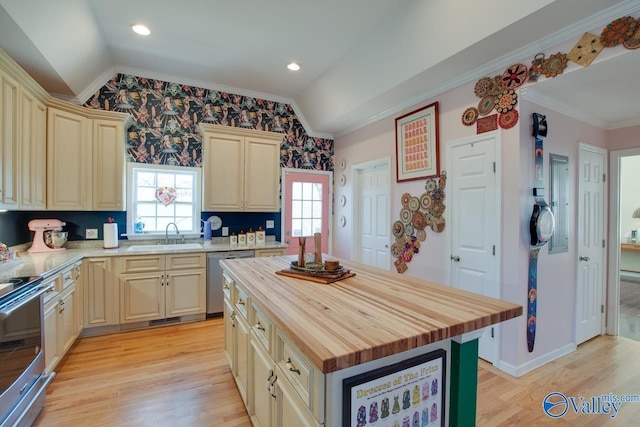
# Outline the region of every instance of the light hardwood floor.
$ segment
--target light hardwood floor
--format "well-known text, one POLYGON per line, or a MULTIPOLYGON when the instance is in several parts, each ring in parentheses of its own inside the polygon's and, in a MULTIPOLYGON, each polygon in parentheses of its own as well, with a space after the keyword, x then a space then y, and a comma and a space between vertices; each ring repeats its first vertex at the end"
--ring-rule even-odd
MULTIPOLYGON (((79 339, 56 370, 58 374, 48 389, 46 406, 34 426, 189 426, 250 426, 250 422, 234 383, 223 350, 223 319, 213 319, 207 321, 104 336, 79 339)), ((575 415, 570 412, 555 421, 542 412, 542 400, 547 393, 557 391, 569 396, 588 398, 610 393, 640 394, 640 342, 604 335, 581 345, 577 351, 519 378, 510 377, 481 361, 479 373, 477 426, 510 426, 559 425, 594 426, 611 425, 622 426, 637 425, 640 418, 640 402, 623 404, 617 417, 612 420, 605 415, 575 415)))

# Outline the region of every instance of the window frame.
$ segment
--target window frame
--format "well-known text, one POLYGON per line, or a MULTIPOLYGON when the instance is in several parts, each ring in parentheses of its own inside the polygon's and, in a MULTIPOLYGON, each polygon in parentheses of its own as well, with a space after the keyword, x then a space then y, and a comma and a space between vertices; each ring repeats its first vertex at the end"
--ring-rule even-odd
POLYGON ((126 210, 127 214, 126 235, 129 240, 156 240, 161 237, 164 238, 165 232, 160 231, 150 232, 144 232, 141 234, 134 233, 134 226, 135 222, 134 211, 134 194, 136 187, 134 176, 135 170, 192 173, 194 174, 193 202, 193 229, 198 231, 190 232, 179 232, 187 238, 196 238, 201 236, 200 228, 202 201, 202 169, 197 167, 186 167, 129 162, 127 165, 127 171, 126 210))

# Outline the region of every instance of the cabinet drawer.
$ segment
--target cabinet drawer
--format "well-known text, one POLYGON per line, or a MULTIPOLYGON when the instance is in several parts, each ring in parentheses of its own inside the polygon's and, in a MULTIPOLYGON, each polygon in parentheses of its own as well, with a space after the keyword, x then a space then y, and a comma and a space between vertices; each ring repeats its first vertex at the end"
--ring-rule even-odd
POLYGON ((253 330, 256 337, 269 354, 271 354, 271 341, 273 334, 273 326, 271 321, 267 315, 257 306, 255 304, 251 304, 252 315, 249 317, 254 321, 250 328, 253 330))
POLYGON ((166 255, 166 270, 190 269, 205 268, 206 266, 206 260, 205 253, 200 253, 196 254, 192 253, 187 253, 183 254, 178 254, 166 255))
POLYGON ((300 350, 285 337, 278 332, 278 346, 277 363, 285 374, 290 382, 305 404, 311 408, 314 406, 312 401, 313 397, 314 383, 313 384, 315 374, 313 365, 308 360, 300 351, 300 350))
POLYGON ((222 277, 222 286, 224 297, 224 299, 228 300, 230 302, 232 299, 231 295, 234 286, 234 282, 232 278, 230 277, 226 271, 223 271, 222 277))
POLYGON ((243 317, 246 322, 247 320, 247 314, 248 298, 246 292, 241 288, 236 285, 235 288, 235 294, 234 307, 235 311, 243 317))
POLYGON ((74 284, 77 276, 76 277, 75 267, 73 266, 66 269, 61 272, 61 278, 62 290, 63 290, 74 284))
POLYGON ((159 271, 164 270, 164 255, 144 255, 146 256, 124 257, 120 258, 120 273, 138 273, 159 271))

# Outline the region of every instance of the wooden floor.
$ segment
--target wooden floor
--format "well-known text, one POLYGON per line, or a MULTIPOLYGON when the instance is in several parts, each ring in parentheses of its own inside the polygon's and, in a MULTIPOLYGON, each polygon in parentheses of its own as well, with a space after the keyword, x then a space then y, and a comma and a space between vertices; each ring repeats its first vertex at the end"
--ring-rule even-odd
MULTIPOLYGON (((223 352, 223 319, 213 319, 208 321, 104 336, 79 339, 56 370, 58 374, 48 389, 46 406, 34 426, 189 426, 250 426, 249 420, 234 383, 223 352)), ((519 378, 511 377, 480 361, 477 426, 533 426, 537 425, 570 426, 637 425, 640 418, 640 402, 623 404, 617 417, 613 421, 605 415, 575 415, 570 412, 560 419, 550 419, 542 412, 542 400, 548 393, 557 391, 569 396, 590 398, 604 394, 640 394, 640 342, 604 335, 582 345, 577 351, 519 378)))

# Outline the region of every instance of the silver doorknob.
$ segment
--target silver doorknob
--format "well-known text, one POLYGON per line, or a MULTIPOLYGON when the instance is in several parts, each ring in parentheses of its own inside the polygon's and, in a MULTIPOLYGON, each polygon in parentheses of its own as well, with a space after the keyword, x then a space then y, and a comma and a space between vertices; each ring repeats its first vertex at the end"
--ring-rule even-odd
POLYGON ((591 259, 587 256, 580 256, 579 260, 582 261, 587 261, 587 262, 591 259))
POLYGON ((458 256, 451 255, 450 259, 456 262, 459 262, 460 261, 460 257, 458 256))

